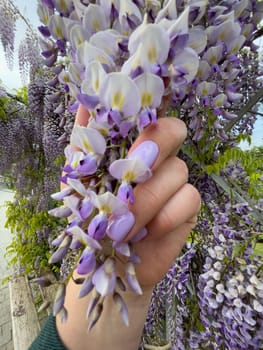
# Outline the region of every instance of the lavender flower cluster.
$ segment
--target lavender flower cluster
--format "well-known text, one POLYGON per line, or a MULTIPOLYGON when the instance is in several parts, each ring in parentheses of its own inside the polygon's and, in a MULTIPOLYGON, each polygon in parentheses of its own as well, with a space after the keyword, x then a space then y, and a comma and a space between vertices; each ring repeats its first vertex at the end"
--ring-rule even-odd
MULTIPOLYGON (((51 57, 58 54, 65 55, 66 41, 69 45, 70 61, 68 67, 59 73, 58 78, 66 87, 74 98, 88 109, 91 116, 87 127, 74 126, 71 136, 71 143, 65 150, 68 164, 64 167, 65 175, 62 179, 67 185, 66 189, 59 193, 54 194, 53 198, 63 200, 64 205, 51 211, 53 215, 61 217, 73 217, 65 231, 55 242, 59 249, 51 256, 50 262, 56 262, 64 258, 68 250, 75 249, 81 250, 81 256, 77 264, 78 274, 88 275, 83 284, 81 297, 93 290, 97 293, 95 300, 96 306, 90 324, 91 328, 98 319, 102 310, 102 301, 105 296, 113 294, 116 303, 120 303, 123 320, 127 324, 127 312, 125 304, 118 291, 119 287, 125 285, 117 274, 116 265, 118 256, 122 255, 126 260, 126 282, 134 292, 141 294, 141 289, 136 277, 134 264, 138 263, 139 259, 132 250, 132 243, 122 241, 134 223, 134 217, 128 205, 134 203, 133 184, 146 181, 151 175, 151 159, 143 159, 140 147, 128 156, 128 150, 137 135, 144 127, 157 122, 157 110, 161 105, 163 95, 173 91, 174 87, 171 83, 167 91, 164 82, 165 78, 170 81, 177 80, 176 66, 183 65, 187 59, 192 72, 183 70, 188 82, 192 81, 197 71, 198 63, 197 53, 187 45, 189 8, 185 9, 179 17, 172 2, 167 3, 167 9, 158 12, 157 4, 149 3, 144 9, 144 3, 136 4, 131 1, 83 5, 79 3, 73 7, 69 1, 67 9, 56 8, 63 16, 56 14, 50 2, 44 2, 37 8, 44 25, 49 15, 48 27, 40 28, 43 34, 56 38, 55 46, 44 51, 49 65, 51 57), (176 53, 185 51, 187 56, 182 55, 177 57, 176 53), (170 14, 170 19, 165 18, 167 10, 170 14)), ((147 232, 144 228, 133 240, 141 239, 147 232)), ((61 290, 56 301, 63 299, 61 290)), ((61 301, 56 309, 58 313, 62 306, 61 301)), ((156 147, 149 140, 148 147, 156 147)))
POLYGON ((262 331, 263 327, 263 299, 262 264, 261 258, 254 254, 253 245, 256 235, 251 231, 252 221, 248 204, 237 204, 232 206, 226 204, 219 207, 212 204, 210 208, 213 216, 211 222, 214 235, 211 244, 204 247, 206 257, 202 272, 199 277, 198 286, 198 295, 200 307, 200 318, 206 329, 206 346, 213 345, 215 349, 260 349, 263 345, 262 331))
POLYGON ((13 65, 14 42, 15 38, 16 23, 18 18, 18 14, 14 8, 9 6, 9 4, 7 0, 2 0, 0 4, 0 38, 4 51, 7 63, 10 69, 12 69, 13 65))
MULTIPOLYGON (((90 328, 96 323, 103 309, 102 301, 105 296, 112 294, 121 311, 124 322, 127 323, 127 308, 117 289, 125 286, 116 272, 116 256, 124 255, 126 262, 126 283, 137 293, 141 292, 135 273, 134 265, 139 261, 132 251, 132 242, 121 242, 135 221, 128 205, 134 203, 133 184, 145 181, 151 174, 149 167, 139 152, 128 155, 128 150, 138 133, 151 123, 157 123, 158 116, 169 107, 176 108, 179 116, 185 120, 189 130, 189 142, 210 161, 216 155, 210 147, 232 145, 237 132, 251 132, 255 118, 239 118, 238 109, 246 104, 253 93, 262 85, 255 79, 257 72, 254 65, 245 68, 247 61, 257 62, 255 46, 252 42, 263 14, 263 3, 251 0, 212 2, 202 1, 189 1, 186 7, 184 1, 109 1, 103 0, 84 3, 80 1, 39 0, 38 13, 43 25, 40 30, 44 38, 41 43, 46 66, 53 67, 58 75, 58 80, 74 100, 69 109, 73 112, 80 103, 89 110, 91 116, 87 127, 75 126, 71 135, 71 145, 66 147, 67 164, 64 169, 65 175, 62 179, 67 185, 66 189, 52 196, 56 199, 63 200, 65 204, 51 213, 58 217, 72 217, 67 228, 54 242, 58 248, 51 258, 51 262, 59 261, 72 251, 81 251, 81 257, 76 263, 78 274, 89 274, 83 281, 80 297, 94 290, 95 295, 88 313, 91 317, 90 328), (234 133, 232 129, 233 120, 237 122, 234 133)), ((191 254, 185 256, 187 268, 180 273, 181 281, 174 287, 174 279, 179 274, 177 265, 167 279, 172 285, 171 299, 176 294, 181 296, 176 311, 176 325, 170 328, 176 331, 171 337, 175 348, 183 349, 185 345, 182 337, 189 338, 191 348, 202 346, 236 348, 245 344, 244 337, 250 334, 249 346, 254 350, 260 343, 261 323, 251 324, 241 331, 239 325, 225 319, 222 310, 225 301, 229 311, 232 306, 233 298, 227 305, 227 297, 213 309, 207 297, 213 292, 205 294, 204 290, 215 272, 220 272, 221 261, 207 261, 198 283, 198 297, 202 327, 207 327, 208 331, 185 330, 184 323, 189 316, 188 301, 185 291, 191 275, 187 269, 195 256, 191 254)), ((248 229, 242 229, 242 235, 238 235, 238 221, 234 230, 212 215, 214 223, 204 218, 202 222, 203 228, 210 233, 210 245, 201 252, 202 257, 217 244, 217 219, 224 230, 221 238, 229 231, 230 236, 224 239, 232 241, 230 246, 225 243, 226 255, 230 260, 231 253, 239 240, 247 240, 248 229)), ((198 173, 199 184, 205 203, 209 207, 208 197, 217 209, 221 204, 215 197, 218 189, 211 179, 207 179, 209 186, 198 173)), ((63 305, 65 286, 61 284, 57 295, 54 312, 66 315, 63 305)), ((252 267, 243 271, 245 290, 254 279, 256 268, 252 267)), ((261 299, 260 288, 255 291, 255 300, 249 300, 259 316, 261 312, 255 301, 261 299)), ((235 277, 240 266, 234 264, 225 276, 235 277)), ((258 266, 259 262, 247 256, 247 265, 258 266)), ((242 307, 248 298, 246 293, 241 296, 242 307)), ((163 292, 161 287, 157 294, 159 299, 163 292)), ((144 229, 139 235, 138 240, 146 233, 144 229)))
POLYGON ((33 139, 34 135, 33 129, 31 121, 27 116, 26 109, 23 104, 13 101, 8 101, 5 106, 6 116, 7 116, 4 120, 0 118, 0 144, 1 154, 0 171, 1 175, 6 176, 6 178, 11 180, 9 185, 17 187, 21 189, 21 194, 27 192, 33 183, 29 183, 28 179, 22 176, 24 169, 33 167, 36 163, 35 157, 28 157, 28 155, 33 153, 32 145, 28 140, 33 139), (9 118, 9 113, 11 114, 11 118, 9 118))
POLYGON ((41 63, 41 57, 38 42, 38 36, 33 30, 27 29, 25 34, 25 38, 20 42, 18 52, 18 59, 20 75, 22 81, 25 86, 30 75, 31 75, 30 81, 34 80, 35 73, 38 71, 41 63))
POLYGON ((263 296, 262 292, 263 284, 262 257, 255 254, 254 248, 260 233, 260 228, 251 214, 252 210, 247 203, 240 203, 232 204, 226 194, 211 180, 203 176, 198 183, 199 188, 204 185, 209 189, 202 191, 204 204, 202 215, 195 230, 198 234, 194 236, 194 243, 187 243, 185 252, 168 272, 165 278, 157 285, 153 294, 151 306, 145 326, 144 336, 142 344, 153 343, 160 344, 159 338, 169 341, 173 350, 198 349, 235 349, 239 350, 248 349, 254 350, 262 348, 263 344, 262 330, 263 324, 263 296), (211 196, 212 192, 217 193, 217 199, 211 196))

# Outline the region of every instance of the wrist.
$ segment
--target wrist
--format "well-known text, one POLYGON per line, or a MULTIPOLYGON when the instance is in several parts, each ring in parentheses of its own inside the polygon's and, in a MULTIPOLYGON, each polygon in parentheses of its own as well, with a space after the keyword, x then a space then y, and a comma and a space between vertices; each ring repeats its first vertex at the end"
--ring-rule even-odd
POLYGON ((147 286, 142 288, 144 294, 138 295, 129 290, 118 292, 126 303, 128 310, 129 326, 125 325, 122 319, 118 308, 114 302, 111 294, 104 299, 102 313, 98 321, 90 332, 87 331, 89 322, 86 317, 87 308, 92 297, 91 293, 87 296, 80 299, 77 297, 81 286, 70 280, 66 291, 65 306, 68 312, 68 320, 63 325, 58 316, 56 321, 59 334, 65 346, 70 350, 82 350, 86 349, 91 350, 103 349, 114 350, 123 350, 123 344, 128 345, 124 347, 127 350, 137 350, 139 346, 142 333, 149 306, 150 301, 153 288, 147 286))

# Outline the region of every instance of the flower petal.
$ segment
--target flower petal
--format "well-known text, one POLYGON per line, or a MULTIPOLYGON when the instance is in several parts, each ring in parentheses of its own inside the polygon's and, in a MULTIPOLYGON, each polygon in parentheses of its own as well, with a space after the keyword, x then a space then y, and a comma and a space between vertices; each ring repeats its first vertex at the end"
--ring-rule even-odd
POLYGON ((77 125, 73 128, 73 129, 70 140, 72 144, 80 148, 84 151, 88 153, 102 155, 104 154, 106 147, 106 142, 104 138, 98 130, 89 127, 85 127, 77 125))
POLYGON ((101 49, 97 48, 93 45, 92 46, 89 42, 85 41, 84 43, 78 46, 77 51, 77 56, 78 62, 86 66, 93 61, 97 61, 106 66, 113 68, 115 65, 111 57, 105 53, 106 52, 101 49))
POLYGON ((86 277, 82 285, 78 295, 78 298, 81 298, 89 294, 92 290, 94 286, 92 282, 92 280, 91 276, 87 276, 89 277, 86 277))
POLYGON ((131 116, 135 114, 139 111, 140 107, 140 99, 138 89, 134 82, 126 74, 119 72, 114 72, 106 75, 105 79, 102 81, 101 86, 99 90, 99 96, 103 105, 108 109, 113 109, 122 112, 124 116, 131 116))
POLYGON ((123 320, 125 325, 128 327, 129 325, 128 309, 126 304, 124 300, 119 293, 114 293, 113 298, 115 304, 118 308, 121 314, 122 320, 123 320))
POLYGON ((92 61, 86 68, 84 81, 82 82, 81 89, 83 93, 90 94, 95 93, 97 96, 101 82, 104 78, 106 74, 106 73, 101 63, 97 61, 92 61))
POLYGON ((116 278, 115 263, 114 259, 110 258, 108 258, 94 273, 92 277, 92 281, 96 289, 100 294, 101 296, 105 296, 113 293, 114 290, 116 285, 116 278))
POLYGON ((113 240, 118 242, 123 240, 127 234, 128 234, 135 222, 135 219, 133 214, 130 211, 126 213, 126 214, 114 217, 111 221, 108 227, 107 231, 107 235, 113 240))
POLYGON ((138 157, 132 157, 128 159, 120 159, 115 161, 110 165, 109 170, 110 174, 114 177, 118 179, 122 179, 124 181, 128 183, 133 182, 138 183, 143 182, 150 178, 151 176, 151 171, 145 163, 138 157))
POLYGON ((83 251, 77 266, 77 270, 78 274, 84 275, 82 274, 87 274, 94 270, 96 266, 96 261, 94 251, 93 249, 87 246, 83 251))
POLYGON ((101 195, 97 195, 93 192, 90 193, 91 200, 95 207, 99 209, 99 211, 103 212, 107 214, 123 215, 123 214, 127 213, 128 209, 127 205, 110 192, 108 191, 101 195))
POLYGON ((73 235, 75 239, 77 239, 82 242, 86 245, 93 249, 102 249, 102 247, 99 242, 94 239, 84 232, 79 226, 75 225, 67 229, 67 231, 73 235))
POLYGON ((136 293, 140 295, 142 295, 142 291, 138 281, 136 277, 136 274, 134 266, 131 262, 128 262, 126 265, 126 280, 130 288, 136 293))
POLYGON ((160 64, 164 63, 167 59, 170 46, 170 42, 169 37, 165 30, 158 24, 151 23, 146 25, 139 28, 132 33, 130 37, 128 48, 131 54, 134 54, 137 50, 138 47, 141 43, 143 48, 146 53, 149 64, 159 63, 160 64))
POLYGON ((82 195, 84 198, 87 194, 87 190, 80 180, 74 179, 70 179, 70 177, 67 181, 68 185, 78 193, 82 195))
POLYGON ((110 22, 108 16, 106 16, 104 11, 102 7, 96 4, 94 4, 90 3, 86 8, 84 15, 83 21, 83 25, 86 30, 91 33, 102 31, 108 28, 109 28, 110 22))
POLYGON ((135 78, 134 81, 137 86, 138 87, 141 98, 141 105, 143 108, 147 107, 154 108, 158 108, 161 103, 164 92, 164 85, 163 80, 159 77, 153 74, 149 73, 144 73, 135 78))
POLYGON ((89 236, 95 239, 95 240, 99 240, 103 238, 105 236, 107 227, 108 225, 108 220, 107 215, 99 213, 101 214, 98 214, 93 218, 89 224, 88 228, 88 232, 89 236))

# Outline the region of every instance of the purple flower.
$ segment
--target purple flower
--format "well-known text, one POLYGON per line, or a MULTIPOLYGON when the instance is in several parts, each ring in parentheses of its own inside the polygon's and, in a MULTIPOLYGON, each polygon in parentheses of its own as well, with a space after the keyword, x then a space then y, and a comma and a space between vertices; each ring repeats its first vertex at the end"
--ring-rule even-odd
POLYGON ((100 295, 105 296, 113 293, 114 290, 116 285, 116 272, 115 267, 116 261, 112 258, 108 258, 94 273, 92 277, 92 281, 96 289, 100 294, 100 295))
POLYGON ((134 265, 130 262, 129 261, 126 265, 126 280, 128 284, 131 289, 132 290, 137 294, 141 295, 142 293, 142 291, 138 281, 136 277, 136 274, 134 265))
POLYGON ((82 275, 87 274, 91 272, 95 269, 96 265, 95 251, 91 248, 88 245, 83 251, 77 266, 77 272, 82 275))
POLYGON ((102 213, 99 213, 93 218, 89 224, 88 228, 88 232, 89 236, 97 240, 99 240, 103 238, 106 234, 106 230, 108 225, 108 219, 106 215, 102 213))
POLYGON ((118 242, 123 240, 129 232, 134 224, 135 223, 135 219, 133 214, 130 211, 122 215, 116 216, 114 216, 111 221, 110 219, 109 225, 107 231, 107 235, 113 240, 118 242))

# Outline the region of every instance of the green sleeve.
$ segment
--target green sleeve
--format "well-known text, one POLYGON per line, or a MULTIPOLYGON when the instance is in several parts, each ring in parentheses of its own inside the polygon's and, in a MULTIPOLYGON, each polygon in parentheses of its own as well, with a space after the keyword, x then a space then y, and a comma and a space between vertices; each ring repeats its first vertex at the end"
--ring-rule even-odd
POLYGON ((67 350, 65 346, 63 344, 58 334, 56 327, 55 317, 51 314, 48 318, 42 329, 37 337, 31 345, 28 350, 67 350))
POLYGON ((45 324, 37 337, 31 345, 28 350, 66 350, 66 348, 63 344, 58 334, 56 327, 55 317, 51 314, 48 318, 45 324))

